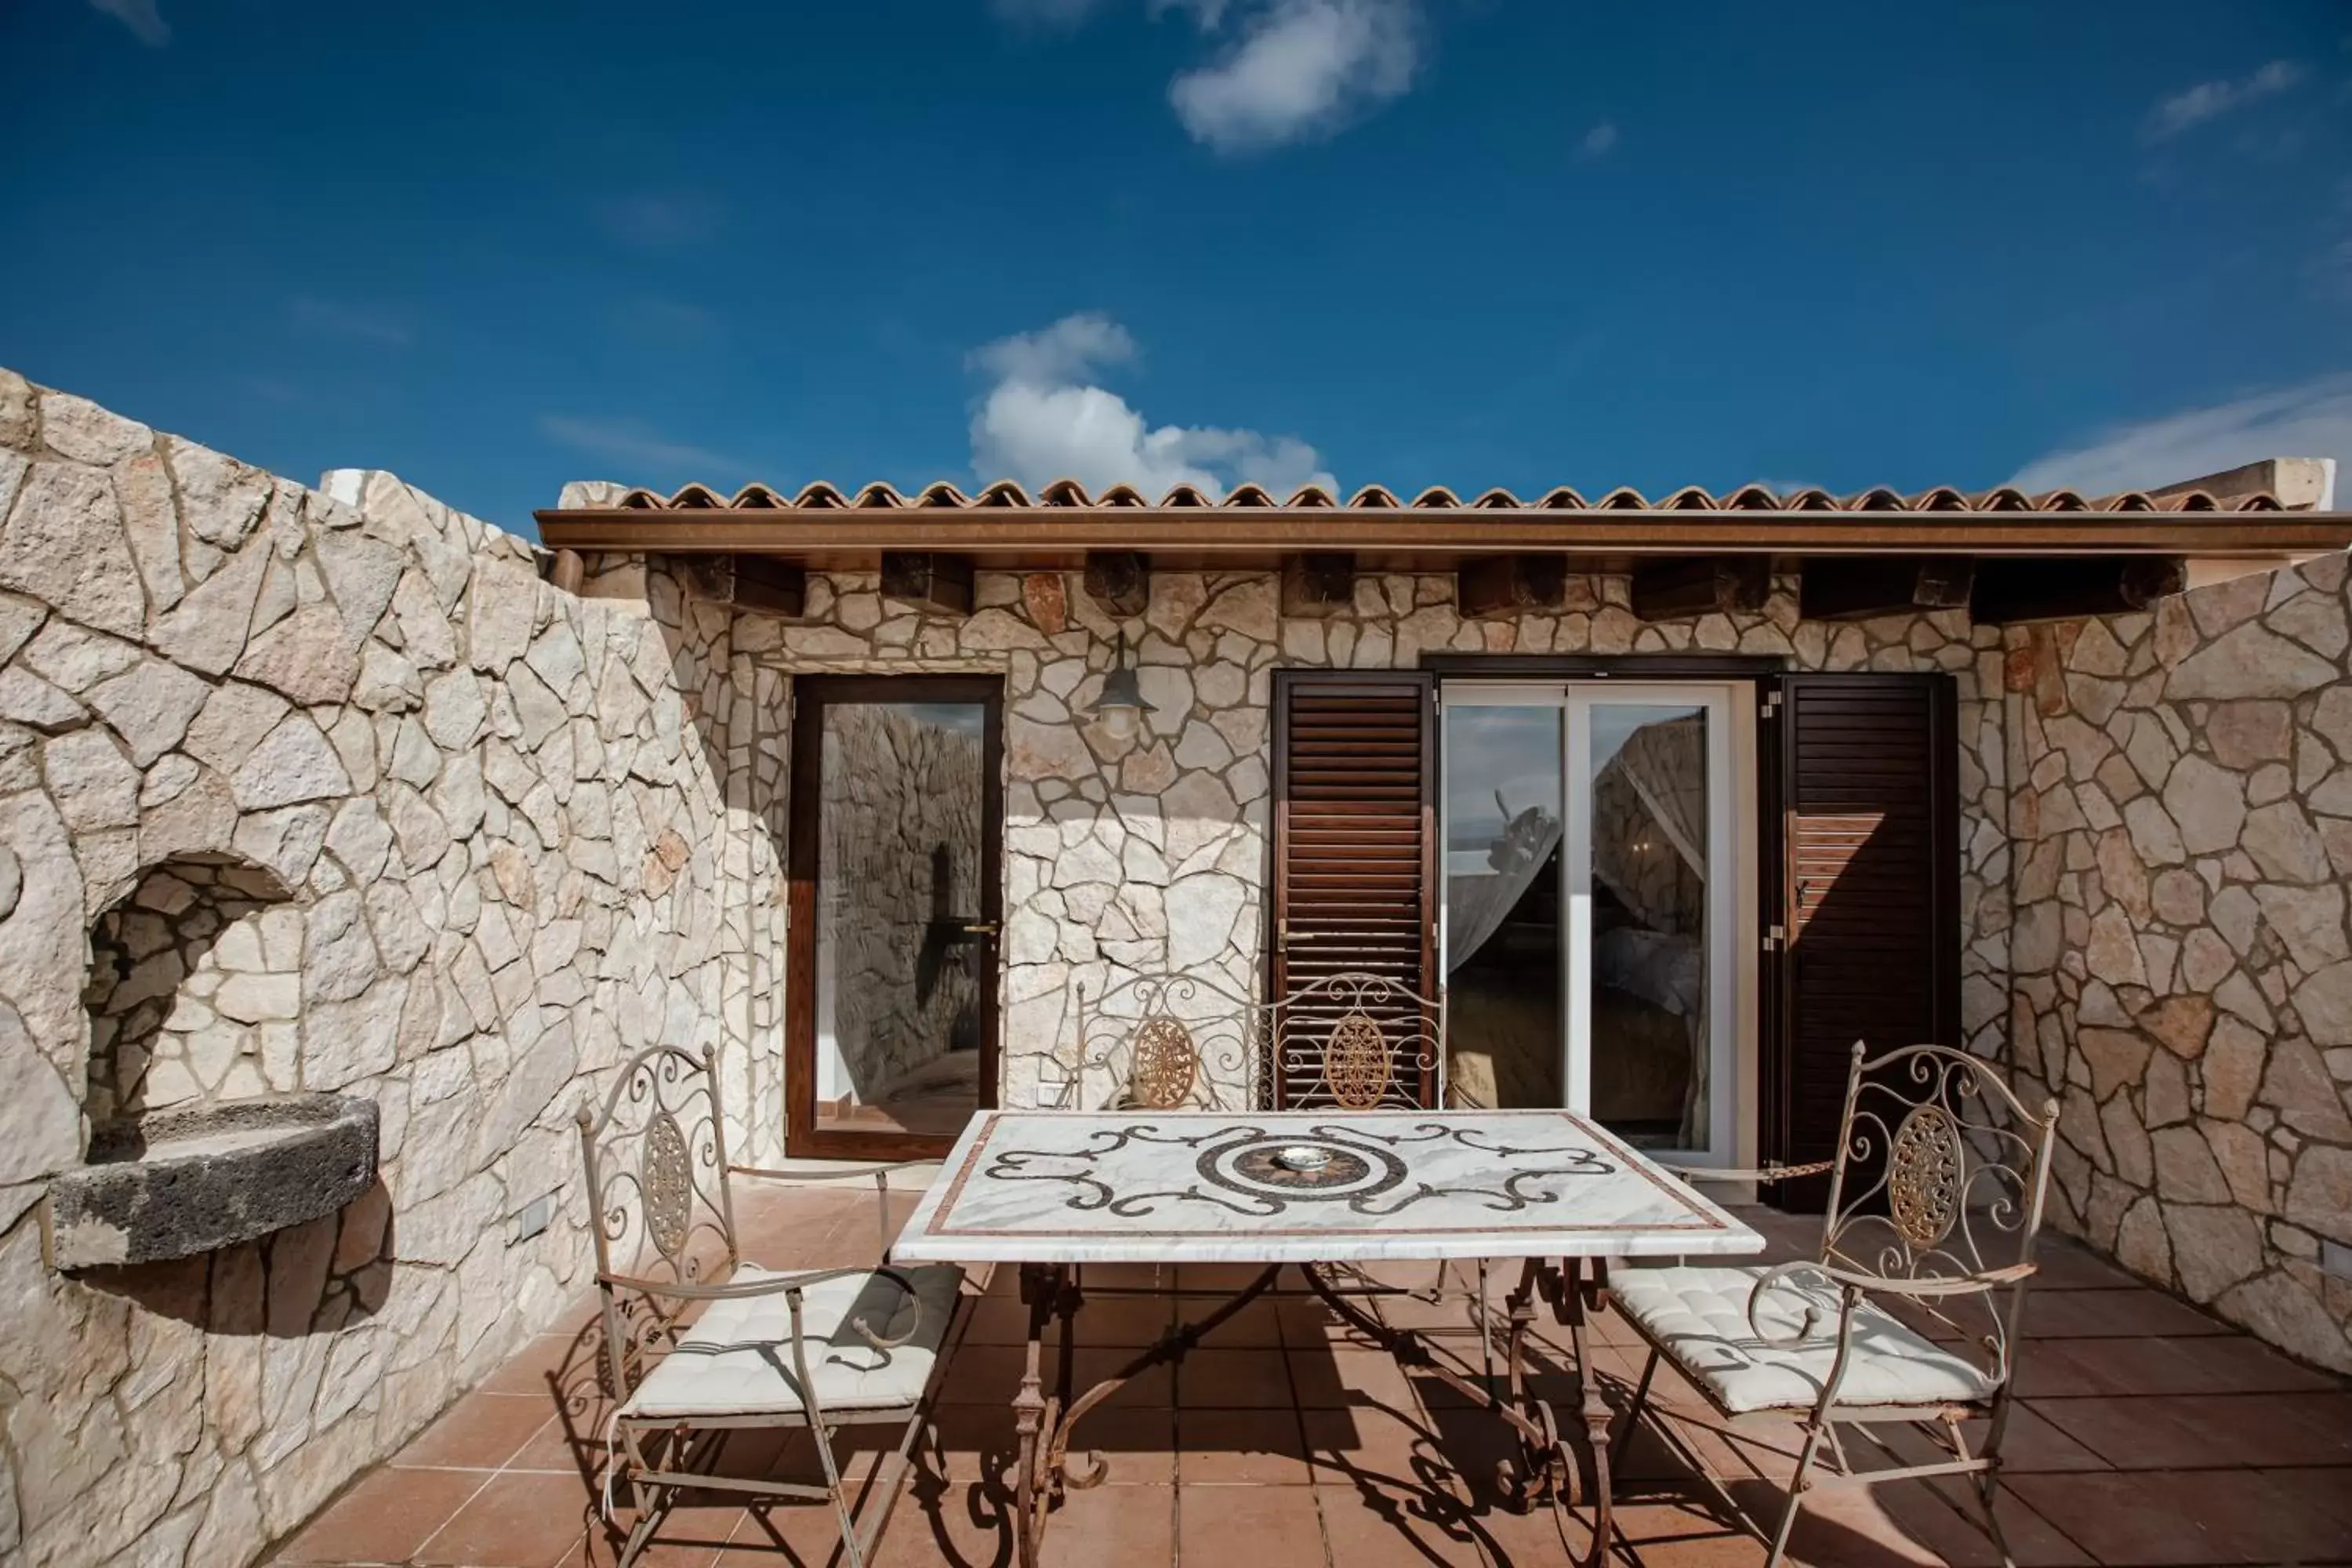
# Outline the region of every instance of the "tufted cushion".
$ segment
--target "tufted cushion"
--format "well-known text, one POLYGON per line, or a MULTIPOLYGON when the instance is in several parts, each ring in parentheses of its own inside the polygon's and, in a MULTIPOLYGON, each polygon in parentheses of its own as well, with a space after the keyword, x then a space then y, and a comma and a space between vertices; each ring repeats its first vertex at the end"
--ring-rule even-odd
MULTIPOLYGON (((1778 1283, 1758 1305, 1758 1321, 1775 1336, 1796 1333, 1810 1301, 1822 1310, 1814 1335, 1797 1344, 1777 1345, 1759 1341, 1747 1316, 1749 1293, 1768 1269, 1761 1266, 1676 1267, 1613 1271, 1611 1279, 1615 1307, 1727 1414, 1766 1410, 1810 1409, 1817 1404, 1835 1357, 1839 1290, 1823 1280, 1801 1276, 1778 1283)), ((1972 1403, 1990 1399, 1997 1384, 1972 1362, 1934 1344, 1865 1300, 1853 1315, 1853 1351, 1837 1394, 1838 1405, 1918 1405, 1972 1403)))
MULTIPOLYGON (((848 1275, 814 1284, 802 1293, 805 1352, 820 1405, 827 1411, 901 1407, 915 1405, 928 1385, 956 1306, 963 1274, 951 1264, 899 1269, 913 1285, 922 1315, 907 1344, 877 1351, 851 1326, 861 1318, 883 1339, 905 1333, 914 1306, 897 1279, 880 1273, 848 1275)), ((798 1413, 803 1400, 793 1374, 791 1313, 785 1294, 717 1300, 640 1384, 620 1413, 625 1417, 658 1419, 798 1413)), ((772 1277, 778 1272, 743 1264, 733 1276, 738 1281, 772 1277)))

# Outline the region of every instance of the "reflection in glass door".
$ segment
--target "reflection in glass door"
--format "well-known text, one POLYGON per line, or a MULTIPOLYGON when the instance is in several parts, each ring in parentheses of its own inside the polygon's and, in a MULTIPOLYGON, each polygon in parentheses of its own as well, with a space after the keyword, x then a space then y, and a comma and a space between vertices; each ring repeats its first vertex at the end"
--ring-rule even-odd
POLYGON ((1728 690, 1715 687, 1605 682, 1450 686, 1444 691, 1448 1097, 1455 1105, 1564 1106, 1586 1113, 1639 1147, 1727 1160, 1732 1141, 1731 807, 1728 690))
POLYGON ((991 677, 804 678, 794 687, 791 996, 805 1003, 790 1020, 788 1147, 793 1154, 894 1157, 944 1152, 976 1108, 993 1103, 998 887, 998 682, 991 677))

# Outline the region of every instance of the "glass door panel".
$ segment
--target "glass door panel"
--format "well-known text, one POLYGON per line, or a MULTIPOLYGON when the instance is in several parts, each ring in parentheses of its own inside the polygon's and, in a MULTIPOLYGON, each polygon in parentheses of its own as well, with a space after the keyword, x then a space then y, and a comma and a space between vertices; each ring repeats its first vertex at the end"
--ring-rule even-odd
POLYGON ((1446 1104, 1511 1109, 1560 1106, 1589 1115, 1637 1147, 1722 1163, 1730 1157, 1734 1110, 1732 787, 1728 689, 1716 686, 1531 681, 1448 685, 1444 691, 1444 910, 1441 938, 1445 982, 1446 1104))
POLYGON ((993 1102, 997 912, 994 793, 997 786, 995 683, 961 701, 970 680, 807 679, 794 723, 795 940, 811 1004, 797 1026, 788 1085, 808 1085, 793 1096, 788 1133, 795 1153, 881 1154, 945 1149, 977 1108, 993 1102))
POLYGON ((1444 963, 1445 966, 1447 1105, 1483 1109, 1567 1106, 1562 1040, 1563 958, 1559 924, 1564 751, 1559 687, 1504 689, 1491 703, 1474 693, 1450 693, 1443 710, 1445 788, 1444 963))

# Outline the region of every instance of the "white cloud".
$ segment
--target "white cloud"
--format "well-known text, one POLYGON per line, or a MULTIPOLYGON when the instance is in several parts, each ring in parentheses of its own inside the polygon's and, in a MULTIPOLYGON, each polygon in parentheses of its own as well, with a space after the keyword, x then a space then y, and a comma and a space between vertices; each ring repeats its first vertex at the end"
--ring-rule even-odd
POLYGON ((1620 132, 1613 121, 1604 121, 1593 126, 1580 142, 1580 152, 1586 159, 1596 159, 1604 155, 1615 147, 1620 138, 1620 132))
POLYGON ((2105 429, 2084 446, 2053 452, 2025 465, 2010 482, 2030 492, 2066 487, 2092 495, 2162 487, 2270 457, 2334 458, 2342 470, 2352 466, 2352 372, 2255 393, 2223 404, 2105 429))
POLYGON ((2160 101, 2151 113, 2143 136, 2150 142, 2162 141, 2268 97, 2286 91, 2300 83, 2305 73, 2297 62, 2284 59, 2271 61, 2242 79, 2212 80, 2198 84, 2160 101))
POLYGON ((1091 383, 1095 372, 1135 359, 1135 342, 1119 323, 1097 312, 1069 315, 1041 331, 1003 338, 973 353, 970 363, 997 378, 972 415, 971 437, 974 470, 984 482, 1006 475, 1033 489, 1063 478, 1075 479, 1096 494, 1116 483, 1129 483, 1153 499, 1180 482, 1220 497, 1238 483, 1254 481, 1284 500, 1303 484, 1337 485, 1311 446, 1291 436, 1269 437, 1252 430, 1171 425, 1153 427, 1119 395, 1091 383))
MULTIPOLYGON (((1171 85, 1169 99, 1190 135, 1223 153, 1245 153, 1334 132, 1408 90, 1418 65, 1420 20, 1412 0, 1276 0, 1250 14, 1238 40, 1215 63, 1179 75, 1171 85)), ((1202 21, 1223 13, 1220 6, 1202 8, 1202 21)))
POLYGON ((375 308, 342 304, 308 297, 293 300, 288 307, 289 315, 299 327, 330 335, 361 340, 387 347, 408 347, 415 335, 405 324, 375 308))
POLYGON ((537 424, 542 436, 560 444, 612 463, 639 477, 698 478, 749 476, 754 465, 703 447, 667 438, 640 420, 584 417, 550 413, 540 416, 537 424))
POLYGON ((163 47, 168 42, 172 29, 161 16, 155 0, 87 0, 93 9, 118 20, 142 44, 152 47, 163 47))

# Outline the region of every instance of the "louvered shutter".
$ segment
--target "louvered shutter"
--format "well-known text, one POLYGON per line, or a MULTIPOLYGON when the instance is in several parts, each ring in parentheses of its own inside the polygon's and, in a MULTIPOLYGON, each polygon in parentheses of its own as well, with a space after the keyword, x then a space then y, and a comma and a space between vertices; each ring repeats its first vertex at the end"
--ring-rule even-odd
MULTIPOLYGON (((1285 998, 1321 978, 1355 971, 1380 975, 1424 998, 1434 999, 1435 763, 1434 679, 1423 673, 1277 671, 1275 679, 1274 878, 1271 995, 1285 998)), ((1295 1061, 1302 1017, 1286 1028, 1291 1063, 1275 1063, 1270 1084, 1276 1106, 1315 1106, 1318 1074, 1295 1061)), ((1435 1065, 1409 1060, 1401 1047, 1393 1056, 1391 1099, 1405 1106, 1434 1103, 1435 1065)), ((1424 1017, 1381 1019, 1400 1041, 1416 1035, 1433 1048, 1438 1034, 1433 1006, 1424 1017)))
MULTIPOLYGON (((1778 864, 1778 888, 1768 885, 1766 921, 1783 933, 1765 987, 1763 1153, 1797 1164, 1834 1153, 1853 1042, 1863 1039, 1872 1055, 1914 1042, 1958 1045, 1959 910, 1955 687, 1948 675, 1782 675, 1763 729, 1767 815, 1778 783, 1778 820, 1766 825, 1764 853, 1778 864)), ((1785 1184, 1775 1199, 1791 1209, 1818 1210, 1826 1199, 1826 1179, 1785 1184)))

